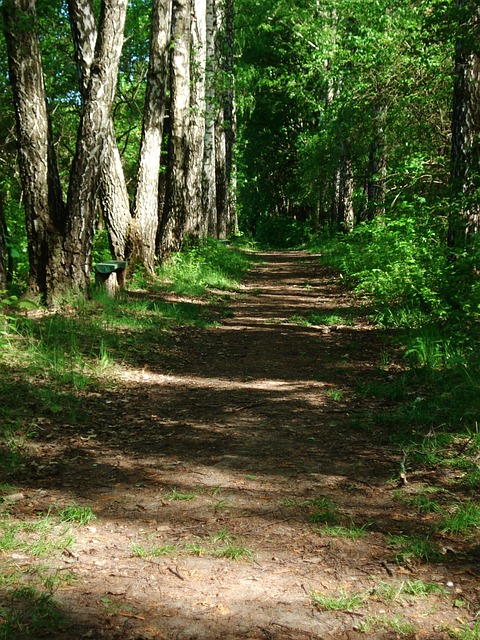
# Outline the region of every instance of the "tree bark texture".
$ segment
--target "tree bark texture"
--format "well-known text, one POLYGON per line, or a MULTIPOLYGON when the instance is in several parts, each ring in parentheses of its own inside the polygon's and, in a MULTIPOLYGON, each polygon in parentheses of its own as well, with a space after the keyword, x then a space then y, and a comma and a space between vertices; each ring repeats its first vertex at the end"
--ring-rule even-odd
POLYGON ((215 123, 215 167, 216 189, 216 214, 217 218, 216 225, 216 238, 225 239, 227 234, 228 200, 227 173, 227 149, 225 125, 225 114, 226 86, 224 72, 225 7, 220 8, 217 2, 217 22, 216 27, 215 50, 217 76, 216 81, 217 87, 217 105, 215 123))
MULTIPOLYGON (((101 170, 99 197, 99 203, 106 225, 113 257, 117 260, 124 260, 126 253, 127 241, 130 233, 131 219, 129 200, 122 164, 116 141, 113 123, 110 118, 105 140, 104 159, 101 170)), ((98 32, 93 7, 91 0, 68 0, 69 11, 75 50, 75 54, 82 97, 84 104, 87 97, 98 32)))
POLYGON ((127 4, 127 0, 102 0, 100 24, 81 121, 78 134, 76 152, 72 167, 67 204, 68 210, 68 223, 64 239, 62 261, 63 273, 58 284, 60 290, 67 286, 81 292, 89 291, 91 259, 96 208, 102 175, 102 170, 107 158, 106 151, 109 147, 111 131, 111 110, 116 88, 119 60, 123 43, 123 33, 127 4))
POLYGON ((224 49, 224 74, 225 84, 224 107, 225 153, 225 169, 227 189, 226 214, 226 235, 228 236, 233 232, 237 231, 234 196, 235 192, 234 185, 235 177, 234 150, 236 135, 235 83, 234 66, 235 38, 235 23, 234 0, 225 0, 225 26, 224 49))
POLYGON ((464 250, 474 235, 480 231, 480 46, 480 8, 476 0, 459 0, 458 5, 460 13, 460 26, 456 49, 455 83, 454 88, 452 124, 452 160, 451 179, 454 202, 449 227, 449 244, 453 249, 464 250))
POLYGON ((191 27, 191 83, 189 146, 187 180, 187 188, 189 207, 186 225, 186 234, 193 238, 203 238, 207 235, 208 227, 208 222, 202 207, 202 176, 205 138, 206 84, 205 80, 206 64, 206 0, 193 0, 193 17, 191 27))
POLYGON ((354 178, 353 165, 351 157, 350 146, 346 141, 344 145, 340 174, 340 188, 337 218, 340 228, 346 233, 350 233, 353 231, 355 218, 354 217, 353 197, 354 185, 354 178))
POLYGON ((50 117, 47 106, 40 49, 36 27, 35 0, 5 0, 3 4, 4 28, 7 45, 10 78, 14 96, 19 163, 25 208, 30 269, 26 294, 48 298, 56 277, 55 269, 50 256, 55 253, 60 234, 63 229, 65 212, 52 138, 50 117))
POLYGON ((154 0, 152 6, 150 52, 141 142, 134 203, 131 257, 131 261, 143 265, 149 273, 153 273, 156 251, 156 240, 159 218, 159 186, 161 155, 167 99, 167 86, 169 51, 171 35, 172 0, 154 0))
POLYGON ((163 258, 176 251, 180 250, 183 242, 188 209, 187 186, 188 144, 190 120, 190 48, 191 0, 174 0, 172 18, 172 38, 173 50, 171 54, 170 77, 171 96, 170 107, 171 133, 169 143, 166 203, 162 218, 160 249, 163 258))
POLYGON ((206 66, 205 73, 206 77, 205 84, 206 99, 205 110, 205 130, 202 178, 202 207, 207 223, 207 232, 210 237, 216 237, 217 231, 216 188, 215 165, 215 129, 216 107, 216 81, 217 75, 215 45, 217 24, 216 15, 216 0, 206 0, 206 66))

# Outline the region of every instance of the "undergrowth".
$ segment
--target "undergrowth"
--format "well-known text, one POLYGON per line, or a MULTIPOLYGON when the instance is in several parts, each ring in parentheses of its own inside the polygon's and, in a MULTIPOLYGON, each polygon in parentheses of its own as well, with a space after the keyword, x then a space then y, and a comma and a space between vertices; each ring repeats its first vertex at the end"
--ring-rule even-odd
POLYGON ((206 327, 216 324, 225 312, 224 293, 240 289, 240 281, 251 264, 247 253, 228 247, 223 243, 210 240, 174 256, 160 269, 155 279, 148 279, 140 273, 134 274, 127 290, 114 299, 99 291, 93 291, 91 300, 71 297, 70 303, 52 313, 38 308, 26 310, 19 301, 4 294, 0 301, 0 476, 0 482, 5 481, 20 467, 28 449, 28 442, 50 428, 55 416, 70 424, 85 421, 88 417, 84 400, 85 394, 107 390, 111 384, 118 367, 143 367, 146 359, 167 367, 171 359, 171 331, 178 326, 206 327))

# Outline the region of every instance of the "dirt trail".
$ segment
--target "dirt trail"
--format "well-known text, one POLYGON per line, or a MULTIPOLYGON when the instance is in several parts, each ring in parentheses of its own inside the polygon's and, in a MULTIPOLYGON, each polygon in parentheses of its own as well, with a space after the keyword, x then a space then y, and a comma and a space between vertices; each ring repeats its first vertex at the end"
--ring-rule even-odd
POLYGON ((336 276, 306 253, 264 253, 247 281, 244 293, 231 301, 232 315, 215 328, 179 330, 171 361, 153 358, 139 369, 125 368, 115 395, 88 399, 95 417, 87 430, 69 427, 60 439, 38 443, 44 461, 27 491, 32 513, 56 501, 74 500, 91 506, 98 520, 76 531, 74 554, 57 559, 59 570, 71 569, 79 578, 70 587, 60 590, 56 597, 74 625, 54 638, 221 640, 352 640, 356 638, 447 638, 443 625, 455 626, 458 614, 449 595, 416 599, 399 597, 391 601, 378 595, 379 585, 400 585, 413 578, 444 585, 451 580, 472 598, 477 586, 465 567, 452 568, 439 564, 405 568, 394 565, 387 534, 424 530, 416 515, 398 507, 393 497, 400 458, 381 444, 383 435, 362 427, 363 413, 386 408, 356 393, 359 384, 398 375, 381 367, 385 346, 380 334, 365 321, 365 308, 339 286, 336 276), (340 611, 324 610, 312 603, 311 590, 334 596, 341 590, 363 594, 363 603, 343 606, 340 611), (324 533, 324 520, 351 528, 366 526, 366 535, 356 540, 324 533), (291 320, 311 313, 336 315, 343 321, 306 326, 291 320), (165 555, 145 555, 154 548, 165 555))

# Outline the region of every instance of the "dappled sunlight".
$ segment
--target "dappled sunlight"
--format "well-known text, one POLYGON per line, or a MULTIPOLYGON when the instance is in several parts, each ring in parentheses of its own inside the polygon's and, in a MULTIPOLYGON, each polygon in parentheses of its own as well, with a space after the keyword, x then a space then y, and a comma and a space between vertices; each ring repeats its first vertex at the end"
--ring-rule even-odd
MULTIPOLYGON (((25 456, 17 465, 17 482, 2 505, 11 528, 51 514, 56 527, 61 510, 78 505, 90 509, 96 518, 84 525, 70 523, 72 543, 48 558, 53 575, 74 573, 75 582, 58 588, 54 600, 84 637, 139 638, 302 640, 358 637, 356 618, 398 617, 423 630, 425 607, 429 606, 428 638, 443 624, 453 625, 457 612, 448 593, 427 599, 387 601, 374 594, 412 580, 444 586, 451 580, 475 602, 475 578, 471 575, 474 541, 463 543, 461 556, 452 537, 435 539, 434 528, 443 516, 438 512, 420 514, 413 500, 430 486, 424 468, 405 465, 404 452, 377 418, 395 412, 397 402, 390 393, 379 397, 361 392, 370 385, 396 385, 402 369, 385 361, 386 338, 366 321, 361 303, 335 287, 328 302, 319 301, 316 282, 327 299, 329 275, 305 254, 275 254, 272 275, 265 263, 250 276, 252 295, 232 298, 229 313, 218 326, 177 327, 166 342, 163 335, 141 325, 127 334, 125 358, 110 359, 101 385, 87 384, 77 392, 68 411, 58 401, 58 389, 41 390, 48 402, 30 425, 31 437, 21 445, 25 456), (361 594, 358 614, 324 609, 311 599, 314 591, 325 598, 361 594), (326 320, 318 325, 300 323, 306 317, 326 320), (296 282, 308 282, 310 291, 292 286, 296 282), (400 482, 402 464, 408 476, 408 484, 400 482)), ((11 384, 30 406, 38 406, 38 377, 29 381, 12 368, 11 384)), ((19 560, 27 578, 40 564, 25 547, 2 556, 9 573, 19 560)), ((451 492, 450 476, 435 479, 439 491, 451 492)))

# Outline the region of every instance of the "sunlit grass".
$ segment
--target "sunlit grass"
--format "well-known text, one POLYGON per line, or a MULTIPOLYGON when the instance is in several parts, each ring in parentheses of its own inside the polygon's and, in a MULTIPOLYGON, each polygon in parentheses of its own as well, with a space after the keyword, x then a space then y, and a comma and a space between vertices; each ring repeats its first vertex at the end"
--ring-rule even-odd
POLYGON ((368 599, 366 593, 352 592, 348 592, 341 588, 338 593, 334 595, 322 593, 316 590, 312 592, 312 602, 321 609, 325 611, 357 610, 363 607, 368 599))

